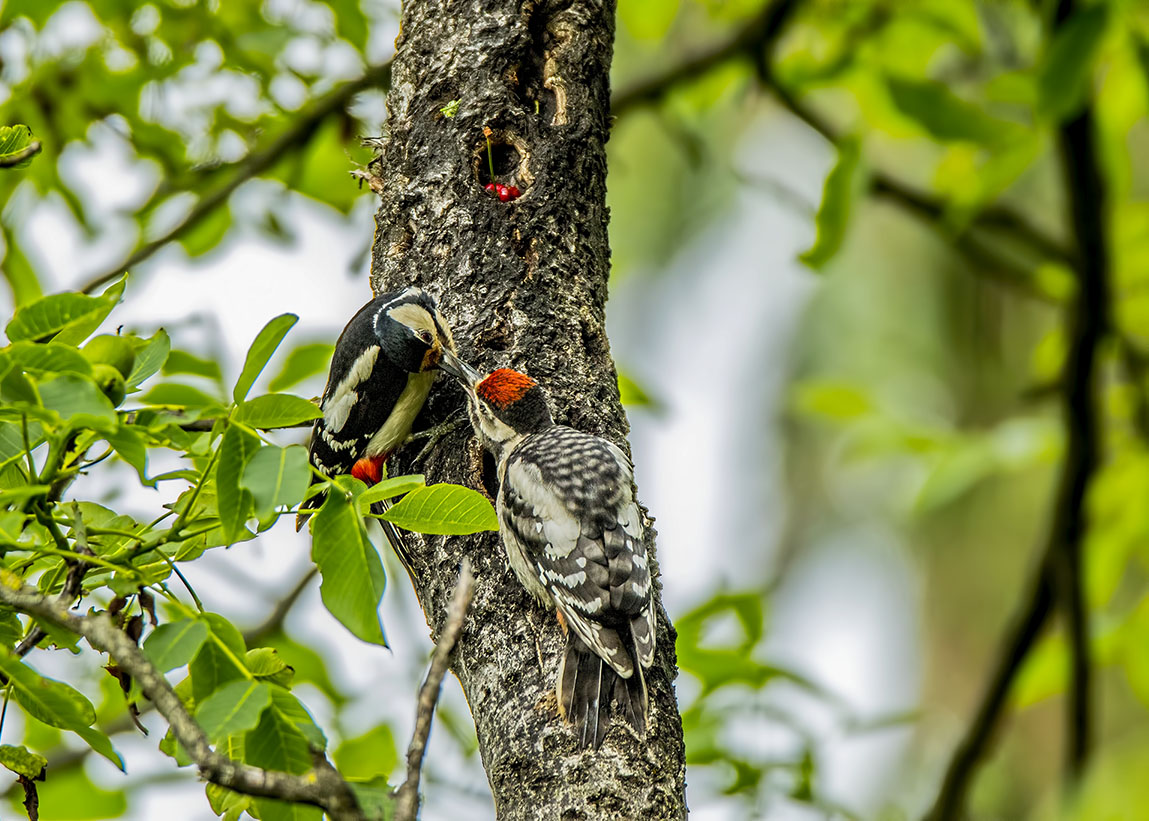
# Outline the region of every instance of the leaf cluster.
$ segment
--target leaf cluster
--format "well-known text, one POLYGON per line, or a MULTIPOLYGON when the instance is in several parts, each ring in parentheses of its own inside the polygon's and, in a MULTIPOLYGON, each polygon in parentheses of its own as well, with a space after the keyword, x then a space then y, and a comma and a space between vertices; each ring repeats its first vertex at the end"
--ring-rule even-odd
MULTIPOLYGON (((386 644, 378 610, 386 581, 382 561, 364 526, 373 502, 403 496, 383 516, 398 526, 433 533, 467 533, 498 528, 492 507, 478 492, 450 484, 425 487, 421 476, 394 477, 370 489, 352 477, 325 477, 313 471, 303 444, 277 444, 270 431, 309 425, 321 413, 313 402, 283 391, 252 395, 253 386, 298 318, 288 314, 271 319, 254 339, 235 384, 226 387, 217 364, 174 349, 162 328, 147 338, 128 333, 92 335, 108 318, 124 292, 121 280, 96 297, 66 292, 45 297, 19 308, 5 328, 11 344, 0 349, 0 575, 12 587, 30 584, 70 605, 85 600, 90 608, 107 611, 134 642, 140 643, 159 674, 187 669, 174 689, 221 754, 256 767, 296 774, 308 773, 327 745, 326 736, 291 689, 298 672, 274 646, 248 646, 238 628, 222 615, 206 611, 178 568, 214 549, 254 540, 286 517, 291 521, 308 494, 326 494, 311 522, 312 553, 322 579, 323 604, 356 636, 377 644, 386 644), (129 465, 140 485, 156 489, 165 499, 149 522, 72 494, 78 476, 104 472, 117 462, 129 465), (148 465, 161 452, 180 466, 155 476, 148 465), (205 389, 170 378, 193 374, 211 387, 205 389)), ((95 727, 97 712, 89 700, 70 684, 43 677, 21 659, 38 646, 53 645, 80 654, 77 637, 0 607, 0 672, 9 696, 31 721, 74 733, 99 754, 124 767, 108 736, 95 727)), ((232 820, 247 811, 263 819, 320 818, 319 810, 233 793, 211 784, 207 794, 214 812, 232 820)), ((0 762, 24 779, 42 778, 45 758, 33 746, 0 747, 0 762)), ((334 694, 316 655, 281 636, 272 642, 301 663, 304 676, 334 694)), ((108 669, 122 690, 121 703, 138 723, 140 694, 136 683, 109 658, 108 669)), ((159 748, 185 766, 190 762, 170 729, 159 748)), ((314 347, 289 360, 317 360, 314 347)), ((272 381, 288 386, 294 377, 282 373, 272 381)))

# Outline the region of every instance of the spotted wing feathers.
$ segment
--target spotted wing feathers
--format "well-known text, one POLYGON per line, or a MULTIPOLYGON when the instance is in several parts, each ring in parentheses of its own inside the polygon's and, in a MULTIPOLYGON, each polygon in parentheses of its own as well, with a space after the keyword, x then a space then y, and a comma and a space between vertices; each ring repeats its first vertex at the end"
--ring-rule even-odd
POLYGON ((499 506, 502 529, 512 567, 529 591, 559 609, 570 632, 559 685, 560 705, 581 730, 584 741, 598 745, 606 728, 602 720, 613 696, 626 718, 640 733, 646 726, 646 691, 642 668, 652 665, 656 632, 651 601, 651 579, 641 516, 634 498, 632 470, 624 454, 607 441, 558 425, 526 439, 507 459, 499 506))

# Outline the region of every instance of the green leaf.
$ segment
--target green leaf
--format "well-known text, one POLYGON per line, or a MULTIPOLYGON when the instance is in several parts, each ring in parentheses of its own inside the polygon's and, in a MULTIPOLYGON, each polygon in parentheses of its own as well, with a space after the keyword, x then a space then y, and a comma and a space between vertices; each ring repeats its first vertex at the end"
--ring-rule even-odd
POLYGON ((196 619, 186 619, 161 625, 154 630, 144 642, 143 647, 145 653, 160 672, 166 672, 189 663, 195 656, 208 637, 208 626, 203 622, 196 619))
POLYGON ((343 741, 335 750, 333 755, 334 763, 341 774, 348 779, 368 779, 378 776, 388 777, 399 762, 399 753, 395 738, 389 725, 381 724, 362 735, 343 741))
POLYGON ((155 386, 142 397, 140 401, 148 405, 196 408, 204 408, 217 407, 221 405, 220 400, 197 388, 187 385, 175 383, 164 383, 155 386))
POLYGON ((225 539, 229 544, 239 537, 252 510, 253 500, 251 492, 241 486, 241 479, 248 463, 261 446, 260 440, 237 425, 229 425, 222 437, 216 475, 217 497, 220 521, 225 539))
POLYGON ((245 654, 244 640, 238 629, 222 616, 214 613, 203 613, 200 618, 209 626, 209 636, 189 666, 191 697, 196 704, 201 703, 221 686, 232 680, 246 677, 242 661, 245 654))
POLYGON ((492 505, 482 494, 472 489, 458 485, 443 483, 420 488, 411 492, 383 514, 382 518, 408 530, 428 534, 461 535, 498 530, 498 518, 492 505))
POLYGON ((6 351, 15 363, 28 372, 73 373, 88 377, 92 376, 92 365, 75 347, 52 342, 41 344, 25 341, 12 344, 6 351))
POLYGON ((288 332, 298 321, 298 316, 288 313, 276 317, 269 321, 259 333, 248 351, 242 371, 233 391, 233 400, 238 403, 243 402, 257 378, 288 332))
POLYGON ((254 803, 254 798, 225 788, 209 783, 204 786, 212 811, 221 817, 222 821, 238 821, 242 816, 254 803))
POLYGON ((322 811, 315 807, 265 798, 258 798, 253 801, 258 806, 260 821, 320 821, 323 817, 322 811))
POLYGON ((107 316, 114 304, 102 297, 95 297, 74 293, 62 293, 47 296, 18 309, 5 329, 10 341, 15 342, 24 340, 37 341, 46 341, 56 336, 66 329, 85 327, 90 325, 92 329, 107 316))
POLYGON ((42 405, 47 409, 55 412, 72 428, 89 427, 104 433, 114 432, 117 428, 117 416, 110 401, 92 381, 70 374, 65 374, 38 382, 38 388, 42 405))
POLYGON ((661 410, 664 404, 653 397, 638 383, 623 371, 619 370, 617 374, 617 379, 621 403, 628 407, 644 407, 654 410, 661 410))
POLYGON ((48 760, 39 754, 33 752, 24 746, 14 746, 10 744, 0 744, 0 763, 17 775, 21 775, 35 782, 44 778, 44 768, 48 766, 48 760))
POLYGON ((40 779, 47 764, 47 759, 40 755, 32 752, 22 745, 18 747, 6 744, 0 746, 0 764, 16 774, 24 776, 29 779, 35 780, 40 779))
POLYGON ((387 478, 369 488, 358 497, 359 509, 365 514, 373 503, 384 499, 393 498, 415 490, 425 486, 425 476, 421 474, 413 474, 387 478))
POLYGON ((165 375, 184 374, 199 376, 218 382, 222 382, 222 374, 219 364, 211 360, 201 358, 187 352, 178 350, 171 350, 163 366, 162 370, 165 375))
MULTIPOLYGON (((256 728, 245 736, 245 751, 246 763, 270 770, 299 774, 309 771, 311 767, 311 757, 307 739, 274 708, 264 711, 256 728)), ((261 821, 282 821, 304 819, 319 821, 322 815, 320 810, 268 799, 257 799, 261 821)))
POLYGON ((233 222, 230 209, 226 203, 221 203, 210 210, 194 224, 180 234, 177 241, 183 246, 190 257, 200 256, 215 248, 223 239, 233 222))
MULTIPOLYGON (((0 465, 23 457, 25 450, 23 425, 21 421, 0 422, 0 465)), ((37 422, 28 421, 27 428, 29 443, 33 449, 44 440, 43 427, 37 422)))
POLYGON ((170 340, 164 329, 159 329, 146 341, 139 342, 136 352, 136 358, 131 372, 125 381, 129 387, 137 387, 160 370, 170 354, 170 340))
POLYGON ((1087 98, 1095 58, 1106 31, 1108 20, 1108 4, 1098 3, 1079 11, 1057 29, 1037 70, 1038 110, 1044 116, 1057 122, 1067 120, 1080 110, 1087 98))
MULTIPOLYGON (((31 130, 27 125, 19 124, 11 126, 0 126, 0 162, 7 160, 30 146, 34 141, 31 130)), ((29 157, 15 164, 3 166, 4 170, 27 167, 31 162, 33 157, 29 157)))
POLYGON ((238 679, 225 684, 196 707, 196 719, 214 745, 223 738, 234 733, 245 732, 254 728, 258 724, 261 713, 271 704, 270 686, 264 683, 245 679, 238 679))
POLYGON ((816 216, 816 237, 814 245, 799 257, 803 262, 815 269, 821 268, 832 259, 842 245, 847 229, 854 196, 855 177, 860 158, 860 144, 851 138, 840 143, 838 160, 825 181, 822 200, 816 216))
POLYGON ((294 683, 309 683, 314 685, 337 707, 347 702, 347 697, 333 682, 324 659, 314 648, 294 640, 281 631, 262 639, 265 645, 276 650, 278 655, 289 667, 293 672, 292 679, 294 683))
POLYGON ((96 720, 95 709, 85 696, 67 684, 43 677, 14 657, 7 654, 0 654, 0 670, 8 677, 12 687, 12 697, 33 717, 51 726, 72 730, 86 729, 96 720))
POLYGON ((271 687, 272 708, 276 713, 305 737, 310 744, 320 749, 326 749, 327 739, 310 714, 299 699, 287 690, 281 687, 271 687))
POLYGON ((114 747, 109 737, 100 730, 94 727, 70 728, 85 741, 91 749, 105 758, 122 772, 126 772, 126 767, 123 758, 114 747))
POLYGON ((989 144, 999 143, 1018 131, 1018 124, 987 116, 981 107, 972 104, 955 95, 943 84, 933 81, 923 81, 887 76, 886 82, 892 101, 901 113, 913 120, 934 138, 941 141, 962 141, 989 144))
POLYGON ((356 782, 349 785, 354 793, 359 804, 367 816, 375 821, 389 821, 393 818, 396 806, 395 788, 388 784, 385 778, 380 777, 367 782, 356 782))
POLYGON ((310 401, 294 395, 281 393, 273 393, 260 396, 241 404, 238 410, 237 420, 254 428, 267 429, 287 427, 322 417, 322 412, 317 405, 310 401))
POLYGON ((327 370, 334 352, 334 344, 320 342, 300 345, 292 350, 287 356, 279 372, 270 382, 268 388, 272 391, 282 391, 294 386, 312 376, 327 370))
POLYGON ((251 674, 257 678, 286 687, 290 685, 294 674, 293 670, 280 656, 277 650, 271 647, 261 647, 247 651, 245 658, 245 663, 251 674))
MULTIPOLYGON (((14 611, 0 608, 0 648, 11 650, 21 639, 24 633, 24 627, 14 611)), ((18 513, 0 514, 0 516, 9 515, 18 520, 23 520, 23 515, 18 513)), ((0 528, 0 537, 9 535, 1 528, 0 528)), ((15 539, 15 535, 9 538, 15 539)))
POLYGON ((50 485, 37 484, 35 485, 26 485, 14 488, 11 488, 0 491, 0 506, 12 506, 25 500, 46 495, 52 489, 50 485))
POLYGON ((255 452, 243 471, 240 486, 251 492, 257 518, 264 519, 280 506, 291 507, 301 501, 308 488, 311 478, 307 450, 298 444, 287 447, 265 446, 255 452))
POLYGON ((114 432, 102 434, 121 459, 135 470, 142 485, 153 487, 155 483, 146 477, 146 469, 147 449, 143 438, 131 425, 126 425, 121 422, 114 432))
POLYGON ((380 557, 368 538, 356 505, 348 497, 349 493, 362 492, 363 484, 347 477, 339 477, 334 483, 318 513, 311 518, 312 556, 322 575, 321 598, 328 611, 355 635, 365 641, 386 646, 378 609, 384 591, 385 577, 380 557))

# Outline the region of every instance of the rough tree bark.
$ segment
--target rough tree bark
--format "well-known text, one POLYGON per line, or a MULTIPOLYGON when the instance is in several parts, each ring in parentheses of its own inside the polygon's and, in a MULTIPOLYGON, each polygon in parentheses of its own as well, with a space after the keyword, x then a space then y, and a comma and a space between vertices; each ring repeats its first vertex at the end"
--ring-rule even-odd
MULTIPOLYGON (((609 271, 604 147, 610 128, 608 75, 614 30, 614 4, 608 0, 407 0, 388 102, 390 128, 374 170, 382 184, 371 276, 374 291, 419 284, 435 294, 454 327, 460 353, 478 367, 513 366, 538 379, 549 392, 557 421, 625 445, 627 429, 603 321, 609 271), (483 188, 490 180, 484 126, 491 129, 496 181, 518 185, 522 198, 504 204, 483 188), (454 117, 439 111, 457 99, 454 117)), ((531 601, 511 574, 496 535, 474 538, 411 537, 416 591, 434 633, 439 628, 463 554, 473 560, 477 579, 474 603, 453 664, 474 716, 482 756, 500 819, 676 819, 686 816, 684 747, 672 682, 676 674, 673 631, 659 602, 658 654, 649 675, 651 722, 644 742, 616 722, 599 752, 579 752, 572 732, 559 719, 553 693, 562 644, 556 620, 531 601)), ((493 463, 481 453, 468 427, 458 429, 434 450, 425 464, 412 465, 413 446, 398 454, 394 470, 424 472, 430 478, 494 490, 493 463)), ((441 379, 424 414, 427 424, 440 422, 463 405, 461 392, 441 379)))

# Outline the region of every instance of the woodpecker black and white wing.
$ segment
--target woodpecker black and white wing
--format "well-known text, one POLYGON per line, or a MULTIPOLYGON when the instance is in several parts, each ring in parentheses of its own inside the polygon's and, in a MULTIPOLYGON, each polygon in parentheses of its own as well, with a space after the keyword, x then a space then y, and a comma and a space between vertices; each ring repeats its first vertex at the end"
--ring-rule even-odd
POLYGON ((327 383, 320 405, 323 415, 315 424, 311 444, 311 461, 320 472, 330 476, 348 473, 374 435, 384 423, 407 383, 408 373, 393 364, 382 351, 373 329, 375 316, 396 294, 384 294, 364 306, 346 326, 336 345, 327 383))
POLYGON ((511 565, 524 585, 545 602, 554 601, 571 634, 559 679, 559 698, 566 714, 580 727, 583 743, 600 744, 606 728, 604 719, 612 694, 637 732, 645 729, 646 691, 642 668, 652 665, 655 642, 650 573, 641 515, 634 498, 632 467, 623 453, 608 441, 557 425, 527 438, 506 460, 499 504, 500 522, 511 565), (604 670, 587 653, 607 664, 604 670))

